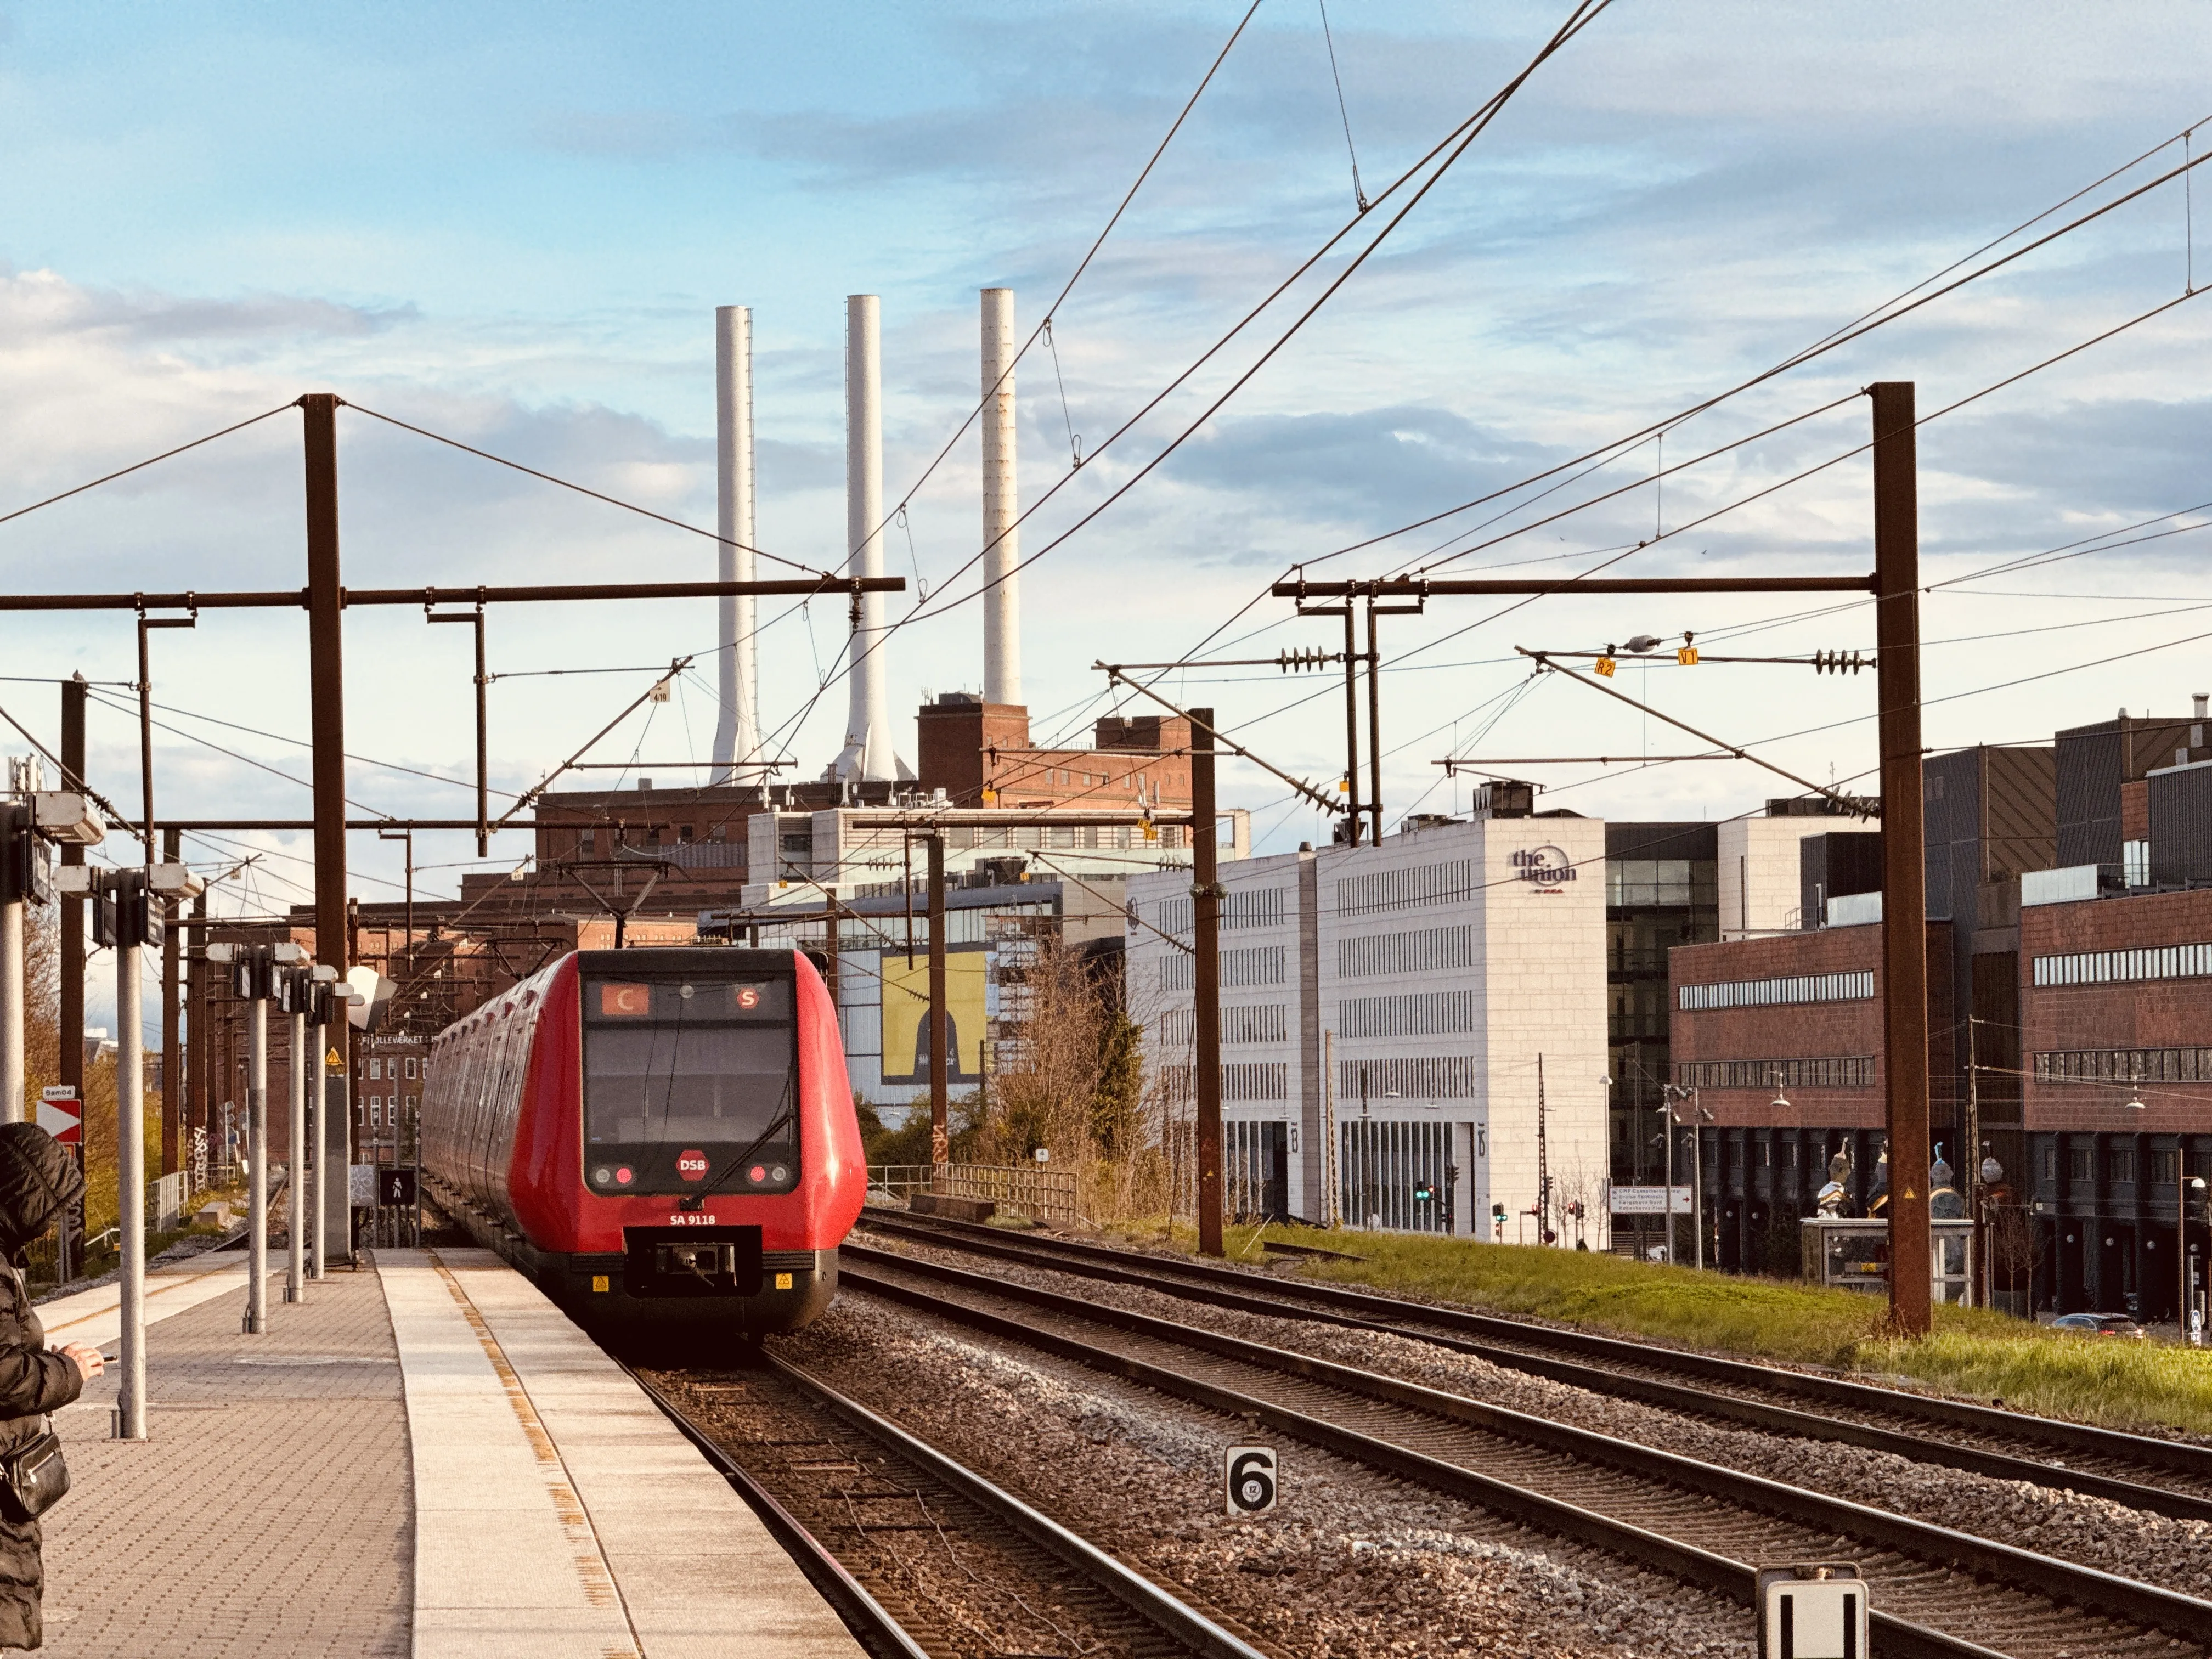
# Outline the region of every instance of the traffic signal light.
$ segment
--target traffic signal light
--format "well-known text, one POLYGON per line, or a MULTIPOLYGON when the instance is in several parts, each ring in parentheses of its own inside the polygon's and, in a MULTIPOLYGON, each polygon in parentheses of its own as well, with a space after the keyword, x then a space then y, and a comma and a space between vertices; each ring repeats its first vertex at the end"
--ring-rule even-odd
POLYGON ((146 883, 143 872, 120 872, 113 902, 118 945, 158 947, 164 942, 164 902, 146 883))
POLYGON ((22 803, 0 803, 0 840, 4 840, 4 849, 0 849, 0 902, 46 904, 52 898, 52 851, 48 843, 33 832, 31 809, 22 803))
POLYGON ((1433 1201, 1435 1195, 1434 1185, 1426 1179, 1419 1179, 1415 1182, 1413 1191, 1413 1200, 1417 1203, 1428 1203, 1433 1201))

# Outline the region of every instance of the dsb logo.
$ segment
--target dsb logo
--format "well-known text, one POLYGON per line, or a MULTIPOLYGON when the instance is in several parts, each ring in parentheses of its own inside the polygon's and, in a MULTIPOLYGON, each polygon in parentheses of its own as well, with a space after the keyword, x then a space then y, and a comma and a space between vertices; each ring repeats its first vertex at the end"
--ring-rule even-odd
POLYGON ((688 1182, 696 1182, 703 1179, 708 1170, 708 1161, 705 1152, 698 1150, 686 1150, 678 1153, 677 1159, 677 1169, 680 1177, 688 1182))

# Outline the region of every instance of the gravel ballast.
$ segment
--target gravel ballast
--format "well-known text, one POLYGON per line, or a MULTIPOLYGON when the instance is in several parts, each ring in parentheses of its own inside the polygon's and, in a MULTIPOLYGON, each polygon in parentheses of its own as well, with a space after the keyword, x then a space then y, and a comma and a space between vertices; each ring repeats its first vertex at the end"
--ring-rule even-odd
MULTIPOLYGON (((1896 1455, 1729 1425, 1596 1393, 1512 1370, 1414 1339, 1218 1308, 1157 1291, 994 1261, 979 1269, 988 1276, 1056 1291, 1352 1365, 1875 1507, 2201 1597, 2212 1598, 2212 1524, 2159 1516, 2099 1498, 1917 1462, 1896 1455)), ((900 1242, 899 1252, 977 1272, 981 1257, 900 1242)))
POLYGON ((775 1343, 775 1351, 906 1426, 1202 1606, 1231 1615, 1284 1655, 1360 1656, 1442 1652, 1542 1656, 1745 1654, 1753 1644, 1749 1614, 1668 1581, 1307 1447, 1287 1445, 1279 1504, 1265 1516, 1232 1519, 1222 1511, 1224 1449, 1253 1437, 1242 1425, 1051 1357, 1011 1350, 936 1318, 848 1293, 812 1328, 775 1343))

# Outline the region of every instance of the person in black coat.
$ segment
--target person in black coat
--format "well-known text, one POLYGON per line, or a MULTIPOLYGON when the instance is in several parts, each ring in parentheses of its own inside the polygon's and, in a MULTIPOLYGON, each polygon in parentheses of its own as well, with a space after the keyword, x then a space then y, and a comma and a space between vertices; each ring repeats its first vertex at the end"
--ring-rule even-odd
MULTIPOLYGON (((20 1257, 27 1245, 46 1232, 84 1190, 83 1177, 69 1155, 44 1130, 31 1123, 0 1124, 0 1462, 19 1450, 43 1432, 45 1415, 76 1399, 88 1378, 103 1373, 103 1358, 97 1349, 74 1343, 50 1352, 20 1273, 20 1257)), ((14 1522, 0 1515, 0 1650, 35 1649, 42 1645, 42 1534, 37 1521, 14 1522)))

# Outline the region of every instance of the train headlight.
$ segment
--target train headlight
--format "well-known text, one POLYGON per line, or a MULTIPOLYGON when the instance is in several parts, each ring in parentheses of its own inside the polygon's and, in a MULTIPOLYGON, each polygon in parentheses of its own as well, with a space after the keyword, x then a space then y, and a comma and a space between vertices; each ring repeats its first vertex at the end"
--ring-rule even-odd
POLYGON ((612 1179, 612 1171, 609 1166, 599 1166, 593 1171, 593 1180, 598 1184, 605 1185, 612 1179))
POLYGON ((774 1166, 770 1173, 771 1179, 775 1182, 781 1183, 786 1180, 788 1173, 785 1166, 774 1166))
POLYGON ((632 1183, 635 1178, 634 1172, 628 1165, 617 1167, 615 1172, 615 1182, 619 1186, 627 1186, 632 1183))
POLYGON ((763 1166, 755 1165, 748 1170, 748 1179, 754 1184, 760 1184, 766 1179, 767 1172, 763 1166))

